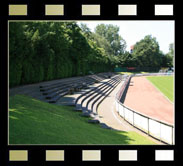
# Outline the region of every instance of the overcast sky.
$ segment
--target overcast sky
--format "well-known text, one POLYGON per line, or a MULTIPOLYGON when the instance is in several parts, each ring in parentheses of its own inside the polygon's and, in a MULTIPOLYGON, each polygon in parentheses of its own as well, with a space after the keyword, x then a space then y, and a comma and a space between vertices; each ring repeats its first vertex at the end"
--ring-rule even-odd
POLYGON ((138 41, 142 39, 147 35, 151 35, 156 38, 160 46, 160 50, 166 53, 169 51, 169 45, 170 43, 174 43, 174 32, 175 34, 174 27, 174 21, 78 21, 78 23, 82 23, 80 22, 87 24, 91 31, 95 31, 94 30, 97 25, 102 23, 107 24, 111 24, 116 25, 120 27, 120 32, 119 32, 122 38, 126 41, 127 45, 127 49, 128 51, 130 50, 130 46, 135 44, 138 41))

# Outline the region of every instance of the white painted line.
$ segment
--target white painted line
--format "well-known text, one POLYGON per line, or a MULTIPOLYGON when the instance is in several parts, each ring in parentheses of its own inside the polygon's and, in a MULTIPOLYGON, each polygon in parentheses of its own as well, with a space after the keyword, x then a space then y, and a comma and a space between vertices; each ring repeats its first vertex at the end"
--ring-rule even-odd
POLYGON ((160 89, 155 86, 151 81, 146 78, 151 84, 151 85, 157 89, 171 104, 175 104, 166 96, 164 95, 166 94, 162 94, 164 93, 160 91, 160 89))
POLYGON ((112 112, 112 113, 115 119, 121 124, 124 124, 121 122, 122 121, 118 119, 114 112, 115 107, 115 103, 114 101, 111 107, 112 109, 111 108, 112 112))

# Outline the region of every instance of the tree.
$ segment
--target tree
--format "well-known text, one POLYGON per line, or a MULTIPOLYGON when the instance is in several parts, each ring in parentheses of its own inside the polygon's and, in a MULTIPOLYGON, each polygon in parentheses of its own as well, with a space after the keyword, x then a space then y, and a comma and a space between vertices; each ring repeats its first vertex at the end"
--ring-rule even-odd
POLYGON ((23 29, 24 23, 20 24, 16 22, 10 22, 9 25, 9 62, 9 81, 10 79, 9 86, 11 87, 19 85, 21 83, 22 73, 22 68, 23 60, 25 56, 27 48, 25 44, 27 43, 26 38, 23 32, 24 32, 23 29))
POLYGON ((119 35, 119 27, 117 26, 115 26, 111 24, 105 25, 106 24, 102 24, 98 25, 95 29, 95 33, 103 37, 108 41, 110 45, 112 50, 112 54, 115 56, 117 56, 124 53, 126 48, 126 43, 124 39, 119 35))
POLYGON ((164 54, 161 52, 162 61, 162 65, 160 66, 165 67, 173 67, 173 57, 170 53, 164 54))
POLYGON ((169 45, 169 53, 168 54, 173 57, 174 55, 174 44, 172 43, 170 44, 169 45))
POLYGON ((85 75, 92 71, 96 73, 101 72, 111 71, 113 66, 117 63, 117 58, 113 56, 111 46, 107 40, 103 37, 90 31, 88 27, 84 25, 78 26, 77 22, 50 22, 37 21, 33 22, 24 22, 10 23, 9 44, 9 82, 11 87, 24 84, 28 84, 43 81, 81 75, 85 75))
POLYGON ((125 53, 119 56, 118 61, 120 65, 120 66, 127 67, 138 67, 136 65, 136 61, 137 61, 135 57, 130 53, 126 51, 125 53))
POLYGON ((160 67, 161 65, 161 58, 160 54, 159 45, 155 38, 150 35, 148 35, 144 37, 145 38, 141 40, 134 45, 134 47, 133 51, 132 56, 137 59, 137 62, 138 66, 143 67, 160 67))
POLYGON ((92 33, 90 29, 88 28, 86 24, 81 23, 80 26, 83 36, 84 34, 87 39, 91 39, 92 35, 92 33))
POLYGON ((98 34, 95 33, 91 36, 93 36, 93 41, 97 43, 96 44, 99 48, 103 48, 105 56, 106 56, 112 60, 112 55, 113 51, 109 42, 103 37, 98 34))
POLYGON ((169 52, 166 54, 164 59, 166 59, 164 61, 166 62, 166 66, 169 67, 173 67, 174 53, 174 45, 172 42, 169 46, 169 52))

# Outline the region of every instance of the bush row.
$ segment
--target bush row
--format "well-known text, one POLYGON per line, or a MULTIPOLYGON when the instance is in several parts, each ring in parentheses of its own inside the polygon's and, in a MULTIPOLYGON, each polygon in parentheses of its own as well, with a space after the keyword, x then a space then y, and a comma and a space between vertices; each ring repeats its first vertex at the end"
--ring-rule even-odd
POLYGON ((102 49, 98 47, 95 42, 86 38, 81 29, 75 22, 10 22, 9 25, 9 86, 13 87, 18 85, 34 83, 44 81, 68 77, 84 75, 89 74, 90 70, 95 73, 108 71, 111 69, 111 65, 109 59, 103 55, 102 49))

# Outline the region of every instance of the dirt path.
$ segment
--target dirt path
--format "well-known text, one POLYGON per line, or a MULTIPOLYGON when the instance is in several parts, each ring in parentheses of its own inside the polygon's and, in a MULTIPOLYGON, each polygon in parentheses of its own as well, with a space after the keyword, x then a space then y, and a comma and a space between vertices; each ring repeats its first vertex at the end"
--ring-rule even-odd
POLYGON ((115 109, 115 96, 118 91, 119 91, 121 86, 122 86, 123 82, 123 80, 111 93, 100 105, 98 109, 98 114, 100 117, 100 122, 104 123, 113 128, 114 129, 124 131, 132 131, 135 129, 129 125, 125 120, 118 115, 115 109))
POLYGON ((121 117, 117 114, 117 112, 115 108, 115 96, 116 94, 120 89, 123 83, 123 80, 111 93, 100 105, 98 109, 98 114, 100 118, 99 119, 101 123, 105 123, 108 126, 116 130, 125 131, 134 131, 145 137, 146 137, 158 144, 164 145, 163 143, 155 139, 154 139, 146 134, 135 128, 128 123, 121 117))
POLYGON ((147 77, 133 77, 131 80, 130 86, 129 86, 126 97, 124 102, 124 106, 125 105, 130 108, 148 116, 156 119, 170 124, 174 124, 174 105, 158 90, 145 78, 147 77))

